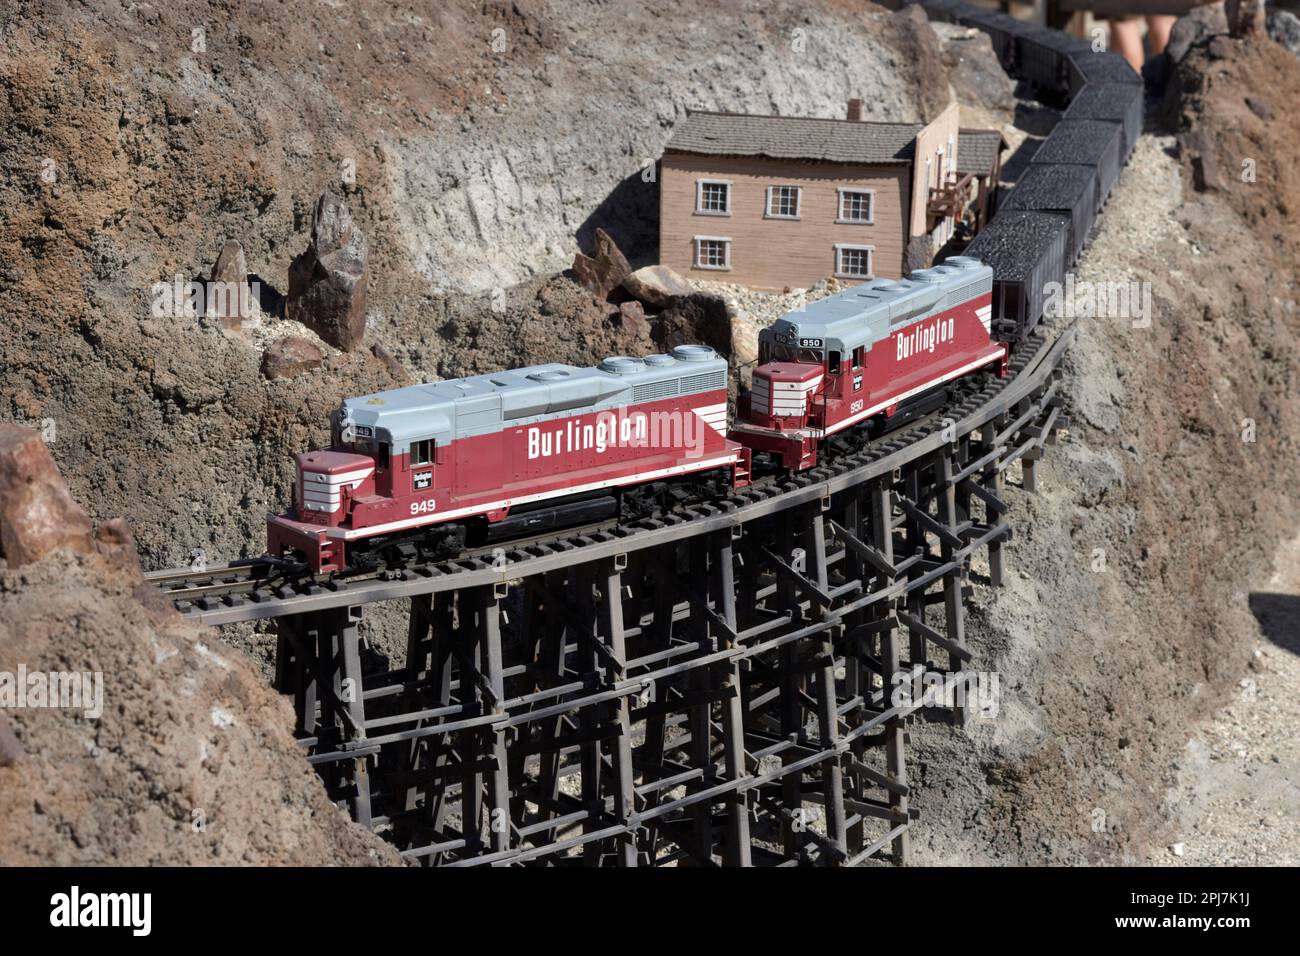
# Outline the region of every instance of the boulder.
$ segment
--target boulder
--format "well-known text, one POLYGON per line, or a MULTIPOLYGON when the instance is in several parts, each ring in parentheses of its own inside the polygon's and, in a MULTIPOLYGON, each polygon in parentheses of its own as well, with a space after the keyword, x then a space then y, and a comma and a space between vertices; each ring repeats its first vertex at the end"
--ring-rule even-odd
POLYGON ((1232 39, 1227 36, 1214 36, 1209 41, 1206 49, 1211 60, 1225 60, 1232 59, 1236 54, 1236 48, 1232 39))
POLYGON ((367 244, 363 234, 353 221, 347 205, 327 191, 319 199, 313 215, 311 242, 307 250, 292 261, 289 272, 289 288, 286 305, 287 318, 303 323, 328 343, 343 350, 353 350, 361 344, 364 334, 367 282, 367 244))
POLYGON ((276 340, 269 345, 263 357, 262 371, 266 378, 273 380, 292 378, 321 366, 324 361, 324 354, 316 344, 304 337, 290 335, 276 340))
POLYGON ((248 276, 248 270, 245 256, 240 243, 236 241, 230 241, 225 243, 214 265, 210 280, 231 283, 245 283, 248 276))
POLYGON ((1267 102, 1258 98, 1248 96, 1245 100, 1247 107, 1257 116, 1266 122, 1271 121, 1274 117, 1274 112, 1267 102))
POLYGON ((136 583, 143 582, 143 575, 140 567, 137 548, 133 534, 124 518, 119 517, 110 520, 99 526, 95 534, 95 548, 105 561, 120 571, 128 578, 136 583))
POLYGON ((614 241, 603 229, 597 228, 595 232, 596 248, 594 256, 587 256, 580 252, 575 255, 572 270, 578 282, 600 298, 605 298, 624 281, 631 271, 629 263, 614 241))
POLYGON ((622 283, 625 290, 642 302, 659 307, 667 307, 676 299, 691 294, 691 288, 684 279, 673 269, 665 265, 651 265, 627 274, 622 283))
POLYGON ((1218 164, 1216 151, 1211 139, 1203 129, 1197 128, 1179 136, 1179 146, 1181 155, 1188 160, 1193 176, 1194 187, 1201 192, 1218 190, 1224 187, 1218 164))
POLYGON ((16 736, 7 717, 0 715, 0 767, 7 767, 12 765, 20 759, 25 753, 21 743, 16 736))
POLYGON ((651 332, 656 345, 665 352, 678 345, 697 343, 709 345, 723 357, 730 358, 732 350, 732 310, 724 298, 713 293, 696 292, 675 301, 671 307, 660 314, 651 332))
POLYGON ((619 316, 621 324, 634 326, 645 322, 646 316, 644 309, 639 301, 632 300, 621 303, 618 307, 619 316))
POLYGON ((975 118, 982 125, 989 125, 990 121, 1010 121, 1015 109, 1015 84, 1002 68, 988 35, 975 28, 935 21, 930 24, 940 41, 944 64, 948 70, 954 93, 961 106, 963 126, 973 125, 969 112, 972 108, 984 111, 985 115, 975 118))
POLYGON ((239 328, 243 320, 248 317, 254 304, 247 282, 248 270, 242 246, 236 240, 225 243, 213 267, 207 292, 207 301, 213 305, 212 315, 207 316, 225 329, 239 328))
POLYGON ((1215 3, 1197 7, 1179 19, 1174 25, 1165 51, 1174 63, 1180 63, 1192 47, 1211 37, 1228 33, 1228 24, 1223 3, 1215 3))
POLYGON ((36 432, 10 424, 0 424, 0 553, 11 568, 39 561, 54 550, 64 548, 88 554, 94 549, 91 521, 85 512, 72 498, 45 444, 36 432))
POLYGON ((1226 18, 1232 37, 1242 38, 1262 35, 1265 28, 1265 0, 1225 0, 1224 6, 1226 18))
POLYGON ((380 343, 376 342, 372 344, 370 351, 375 358, 382 362, 390 374, 395 380, 405 383, 410 383, 414 381, 410 373, 392 353, 380 343))
POLYGON ((933 254, 933 241, 928 234, 913 236, 908 242, 905 248, 903 270, 904 274, 920 269, 928 268, 932 264, 933 254))

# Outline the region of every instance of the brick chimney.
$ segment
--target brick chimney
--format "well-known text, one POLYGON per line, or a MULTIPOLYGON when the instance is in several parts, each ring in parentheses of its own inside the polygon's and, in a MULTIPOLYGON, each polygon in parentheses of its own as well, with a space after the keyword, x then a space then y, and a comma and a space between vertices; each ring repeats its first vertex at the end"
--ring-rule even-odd
POLYGON ((847 121, 862 121, 862 99, 855 97, 848 100, 847 109, 847 121))

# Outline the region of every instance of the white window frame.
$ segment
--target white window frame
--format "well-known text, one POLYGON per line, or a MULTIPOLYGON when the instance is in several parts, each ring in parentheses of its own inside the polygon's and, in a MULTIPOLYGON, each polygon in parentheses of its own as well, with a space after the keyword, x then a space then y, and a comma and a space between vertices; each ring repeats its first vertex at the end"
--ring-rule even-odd
POLYGON ((693 237, 694 252, 693 263, 693 268, 713 271, 730 271, 732 267, 731 259, 732 237, 699 235, 693 237), (723 242, 725 264, 720 266, 703 264, 701 260, 701 242, 723 242))
POLYGON ((728 217, 732 215, 733 182, 729 180, 713 179, 697 179, 696 184, 696 192, 695 215, 707 216, 728 217), (704 189, 705 185, 718 185, 726 187, 726 210, 707 210, 703 208, 703 201, 704 189))
POLYGON ((834 277, 858 280, 867 280, 875 278, 874 273, 874 245, 843 243, 835 243, 834 248, 834 277), (864 275, 843 272, 841 268, 842 262, 841 253, 847 250, 865 251, 867 255, 867 262, 868 274, 864 275))
POLYGON ((840 224, 874 225, 875 199, 876 190, 872 189, 847 187, 841 187, 837 189, 838 195, 837 216, 835 223, 840 224), (844 218, 844 206, 845 194, 856 194, 864 194, 868 196, 868 217, 864 219, 844 218))
POLYGON ((777 184, 768 186, 766 192, 765 218, 769 219, 790 220, 801 220, 802 198, 802 187, 795 185, 777 184), (784 214, 773 212, 773 196, 776 189, 793 189, 795 193, 795 214, 784 214))

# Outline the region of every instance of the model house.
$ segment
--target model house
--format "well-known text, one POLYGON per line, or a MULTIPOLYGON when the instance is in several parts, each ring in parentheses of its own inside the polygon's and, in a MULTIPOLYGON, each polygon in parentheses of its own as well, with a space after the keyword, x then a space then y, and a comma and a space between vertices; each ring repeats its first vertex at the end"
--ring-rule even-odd
POLYGON ((830 275, 852 282, 878 277, 897 278, 910 269, 928 265, 933 252, 951 237, 954 224, 971 198, 973 177, 960 175, 958 107, 953 103, 930 124, 863 122, 860 101, 850 100, 847 120, 691 112, 666 145, 660 168, 660 261, 689 277, 716 279, 762 289, 802 288, 830 275))

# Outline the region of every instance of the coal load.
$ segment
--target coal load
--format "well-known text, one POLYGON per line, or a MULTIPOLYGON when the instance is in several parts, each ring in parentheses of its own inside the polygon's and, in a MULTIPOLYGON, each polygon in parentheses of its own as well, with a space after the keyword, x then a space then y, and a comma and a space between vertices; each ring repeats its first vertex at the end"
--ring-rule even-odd
POLYGON ((1032 165, 1063 164, 1087 166, 1094 170, 1098 191, 1098 207, 1105 203, 1120 171, 1122 159, 1122 130, 1119 124, 1090 120, 1068 121, 1062 120, 1034 154, 1032 165))
POLYGON ((1121 56, 1108 52, 1081 52, 1070 56, 1069 83, 1069 94, 1072 99, 1087 84, 1100 84, 1121 83, 1141 86, 1142 82, 1141 78, 1121 56))
POLYGON ((1030 166, 1009 197, 1002 205, 1003 209, 1042 212, 1055 212, 1069 217, 1071 232, 1068 249, 1070 263, 1075 262, 1086 244, 1094 221, 1097 207, 1097 187, 1095 174, 1089 167, 1081 165, 1045 164, 1030 166))
POLYGON ((1090 83, 1079 91, 1063 115, 1063 120, 1072 121, 1089 120, 1121 123, 1123 132, 1122 150, 1125 161, 1131 155, 1143 127, 1144 94, 1141 86, 1125 83, 1112 83, 1094 84, 1090 83))

